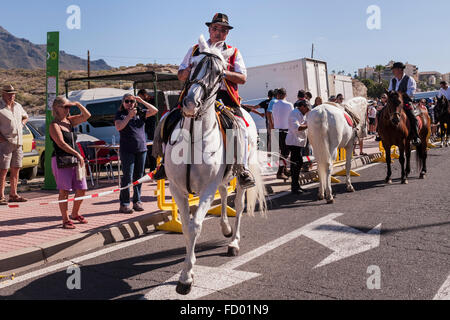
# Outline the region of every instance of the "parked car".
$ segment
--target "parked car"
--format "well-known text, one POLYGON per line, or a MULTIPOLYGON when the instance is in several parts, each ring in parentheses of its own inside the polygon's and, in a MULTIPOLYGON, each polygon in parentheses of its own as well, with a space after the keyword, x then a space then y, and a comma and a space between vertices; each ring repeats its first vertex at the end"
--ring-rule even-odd
MULTIPOLYGON (((46 135, 45 137, 46 127, 46 117, 32 117, 28 120, 27 125, 28 129, 32 132, 36 143, 36 148, 39 154, 39 160, 38 173, 44 173, 45 163, 45 143, 46 135)), ((77 136, 77 142, 90 141, 92 142, 100 140, 90 135, 78 133, 77 136)))
POLYGON ((39 162, 39 154, 36 148, 36 143, 32 133, 28 127, 29 126, 23 126, 23 153, 22 168, 20 172, 20 176, 28 180, 35 178, 37 174, 39 162))

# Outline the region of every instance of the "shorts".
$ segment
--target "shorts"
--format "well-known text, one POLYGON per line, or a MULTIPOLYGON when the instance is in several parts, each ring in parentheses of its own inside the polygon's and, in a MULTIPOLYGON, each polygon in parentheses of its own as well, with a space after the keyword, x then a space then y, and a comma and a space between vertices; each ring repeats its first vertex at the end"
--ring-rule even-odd
POLYGON ((10 142, 6 141, 0 143, 0 169, 20 168, 22 167, 23 151, 22 146, 9 143, 10 142))
POLYGON ((375 125, 376 122, 376 118, 369 118, 369 124, 371 125, 375 125))
POLYGON ((56 157, 52 157, 52 171, 55 178, 56 184, 58 190, 64 190, 68 191, 79 190, 87 190, 87 183, 85 177, 80 181, 77 180, 77 167, 65 168, 57 168, 56 157))

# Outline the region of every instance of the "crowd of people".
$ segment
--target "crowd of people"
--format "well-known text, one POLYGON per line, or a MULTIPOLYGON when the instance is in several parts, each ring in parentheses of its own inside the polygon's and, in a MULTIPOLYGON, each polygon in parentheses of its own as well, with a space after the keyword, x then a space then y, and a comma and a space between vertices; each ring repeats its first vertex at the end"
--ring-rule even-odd
MULTIPOLYGON (((307 171, 311 164, 303 165, 303 157, 311 154, 311 149, 308 142, 306 116, 309 111, 324 103, 321 97, 316 97, 312 105, 312 93, 298 90, 296 103, 286 101, 287 93, 285 88, 270 90, 267 99, 255 106, 241 104, 237 85, 246 83, 246 68, 240 51, 236 48, 223 44, 223 50, 234 50, 234 54, 228 60, 228 69, 224 71, 220 89, 217 93, 217 99, 233 109, 238 118, 242 118, 240 107, 264 117, 268 133, 267 151, 280 154, 280 163, 276 178, 284 180, 291 178, 291 190, 295 195, 303 192, 299 180, 301 170, 307 171), (274 150, 275 141, 271 141, 271 137, 277 137, 278 150, 274 150), (257 110, 263 108, 263 113, 257 110)), ((140 90, 137 96, 130 94, 124 95, 114 123, 117 130, 120 134, 120 156, 123 174, 120 183, 122 188, 127 186, 144 175, 145 163, 150 163, 150 170, 157 169, 154 176, 156 180, 165 178, 164 165, 156 167, 156 160, 152 155, 159 154, 147 146, 147 139, 153 140, 157 124, 156 117, 158 110, 151 102, 152 98, 145 90, 140 90), (144 113, 137 111, 143 109, 144 113)), ((88 120, 91 115, 82 104, 59 97, 54 100, 52 107, 53 120, 49 127, 50 137, 53 143, 52 170, 59 193, 59 200, 67 200, 70 191, 75 191, 75 197, 82 197, 87 189, 85 174, 79 169, 84 167, 84 159, 76 143, 77 137, 74 127, 88 120), (70 107, 77 107, 81 112, 77 115, 70 115, 70 107)), ((23 157, 22 146, 22 129, 29 117, 20 104, 15 101, 16 91, 12 85, 2 87, 2 99, 0 99, 0 205, 5 205, 11 202, 24 202, 28 200, 17 194, 17 183, 23 157), (10 186, 9 202, 4 194, 8 169, 10 172, 10 186)), ((225 41, 231 27, 225 14, 218 13, 207 24, 211 38, 207 41, 211 45, 225 41)), ((119 213, 128 213, 144 210, 141 198, 141 185, 134 185, 132 199, 128 188, 121 189, 119 213)), ((415 80, 404 74, 404 64, 396 63, 393 67, 394 76, 388 89, 404 92, 411 96, 415 89, 415 80)), ((59 203, 64 228, 69 229, 75 228, 71 220, 84 224, 88 222, 79 212, 82 201, 76 201, 69 216, 67 202, 59 203)), ((384 93, 368 107, 367 115, 370 135, 377 135, 377 116, 386 105, 388 96, 384 93)), ((194 46, 189 49, 179 69, 178 78, 183 81, 188 79, 193 67, 192 58, 199 54, 198 46, 194 46)), ((254 181, 244 158, 237 172, 240 185, 246 188, 254 186, 254 181)), ((435 121, 433 110, 435 101, 422 99, 417 103, 427 108, 434 123, 435 121)), ((450 98, 450 89, 447 83, 443 80, 439 94, 450 98)), ((343 104, 345 97, 341 94, 327 98, 330 103, 343 104)), ((245 124, 241 124, 236 130, 243 130, 243 151, 248 149, 245 124)), ((363 135, 359 138, 360 154, 363 155, 363 135)), ((405 108, 409 117, 412 113, 410 108, 405 108)))

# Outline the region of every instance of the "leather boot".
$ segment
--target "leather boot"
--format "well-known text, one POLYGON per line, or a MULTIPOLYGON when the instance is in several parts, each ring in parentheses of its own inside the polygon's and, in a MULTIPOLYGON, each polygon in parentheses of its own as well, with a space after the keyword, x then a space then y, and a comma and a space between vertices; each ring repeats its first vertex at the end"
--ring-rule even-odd
POLYGON ((153 176, 153 179, 157 181, 159 180, 166 179, 167 179, 167 177, 165 171, 164 164, 161 164, 157 169, 157 170, 153 176))
POLYGON ((410 136, 412 140, 412 144, 415 146, 419 146, 421 143, 421 141, 419 137, 419 130, 417 118, 414 115, 413 110, 409 109, 408 109, 404 111, 407 115, 409 119, 410 123, 410 136))
POLYGON ((290 179, 289 178, 285 173, 285 168, 286 167, 283 166, 279 167, 277 174, 277 179, 286 180, 290 179))

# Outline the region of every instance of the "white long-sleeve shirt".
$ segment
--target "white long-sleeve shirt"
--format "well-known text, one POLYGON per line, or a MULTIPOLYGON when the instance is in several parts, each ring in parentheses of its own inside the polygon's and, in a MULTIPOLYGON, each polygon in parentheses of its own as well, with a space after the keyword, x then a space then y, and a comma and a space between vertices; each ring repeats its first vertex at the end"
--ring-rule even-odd
POLYGON ((301 147, 305 147, 307 143, 307 130, 299 131, 298 128, 302 125, 306 124, 306 116, 302 114, 302 112, 296 108, 290 112, 288 120, 289 125, 288 132, 285 142, 286 142, 286 145, 293 146, 301 147))

